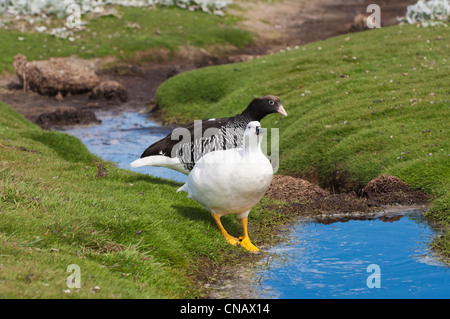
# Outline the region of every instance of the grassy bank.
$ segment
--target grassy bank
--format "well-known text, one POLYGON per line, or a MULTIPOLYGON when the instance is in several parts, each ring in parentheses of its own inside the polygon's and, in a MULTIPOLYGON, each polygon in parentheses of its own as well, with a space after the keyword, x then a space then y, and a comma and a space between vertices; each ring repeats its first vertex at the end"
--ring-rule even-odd
MULTIPOLYGON (((83 16, 81 20, 89 22, 85 29, 74 33, 74 42, 35 31, 36 23, 32 25, 24 22, 24 32, 14 31, 19 26, 11 26, 8 30, 0 28, 0 36, 2 43, 0 50, 0 74, 4 72, 13 72, 12 59, 18 52, 26 55, 30 61, 75 55, 81 58, 89 58, 113 56, 123 60, 131 60, 135 62, 151 61, 169 57, 182 46, 191 47, 230 46, 240 48, 250 44, 254 38, 251 33, 236 27, 237 18, 230 15, 223 17, 207 14, 203 12, 192 12, 174 7, 168 8, 161 7, 151 8, 116 7, 119 16, 106 16, 95 18, 88 16, 83 16)), ((49 26, 56 28, 64 27, 65 20, 54 19, 49 26)))
POLYGON ((307 175, 318 179, 321 185, 336 190, 359 190, 371 179, 384 173, 398 176, 413 187, 431 193, 433 206, 429 215, 447 225, 450 223, 450 132, 449 121, 450 89, 448 82, 450 63, 448 55, 450 44, 447 27, 419 28, 413 25, 403 25, 347 35, 313 43, 269 56, 265 56, 246 63, 201 69, 177 76, 164 83, 157 92, 158 102, 162 113, 169 119, 186 119, 228 116, 242 111, 253 96, 269 94, 279 95, 289 115, 285 118, 269 117, 263 120, 263 127, 280 127, 280 173, 307 175))
MULTIPOLYGON (((101 161, 88 152, 84 145, 74 137, 59 132, 45 131, 25 119, 9 106, 0 103, 0 203, 0 298, 173 298, 202 296, 202 290, 196 279, 204 266, 222 262, 244 252, 244 248, 232 247, 225 242, 208 213, 184 194, 175 191, 182 184, 118 169, 108 163, 103 164, 108 173, 103 177, 101 161), (81 289, 66 293, 66 278, 71 274, 65 271, 70 264, 77 264, 81 270, 81 289), (95 293, 90 290, 97 286, 101 289, 95 293)), ((224 218, 224 224, 232 233, 241 234, 241 227, 236 217, 224 218)))

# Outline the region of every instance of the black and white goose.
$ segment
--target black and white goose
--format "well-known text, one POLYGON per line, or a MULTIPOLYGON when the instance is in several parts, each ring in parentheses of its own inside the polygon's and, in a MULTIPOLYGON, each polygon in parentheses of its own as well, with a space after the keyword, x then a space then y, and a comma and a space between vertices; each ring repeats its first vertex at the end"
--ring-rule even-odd
POLYGON ((273 175, 273 167, 261 150, 263 131, 258 121, 252 121, 247 125, 242 138, 243 147, 216 151, 205 154, 196 164, 188 176, 186 183, 178 191, 188 192, 188 197, 193 199, 205 208, 211 212, 212 216, 225 239, 232 245, 240 245, 253 252, 260 250, 251 243, 247 229, 249 212, 260 200, 270 186, 273 175), (238 238, 229 235, 220 221, 221 216, 235 213, 242 223, 244 235, 238 238))
POLYGON ((233 117, 195 121, 191 125, 175 129, 169 135, 148 147, 143 153, 140 158, 130 163, 131 167, 154 166, 165 167, 176 170, 187 175, 193 168, 196 162, 204 155, 212 151, 229 149, 242 147, 244 131, 248 123, 255 121, 260 121, 267 115, 274 113, 279 113, 288 116, 278 96, 271 95, 254 98, 243 112, 233 117))

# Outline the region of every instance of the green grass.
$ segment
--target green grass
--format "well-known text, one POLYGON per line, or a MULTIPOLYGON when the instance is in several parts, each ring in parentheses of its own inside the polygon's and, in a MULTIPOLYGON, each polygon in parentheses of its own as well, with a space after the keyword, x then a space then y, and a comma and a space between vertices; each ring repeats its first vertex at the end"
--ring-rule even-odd
MULTIPOLYGON (((108 176, 97 177, 97 166, 102 162, 90 153, 80 141, 73 137, 62 133, 43 130, 25 119, 9 106, 0 102, 0 224, 0 297, 5 298, 190 298, 204 294, 196 279, 205 265, 217 264, 244 252, 244 248, 228 246, 208 213, 183 193, 176 193, 179 183, 118 169, 109 163, 104 163, 108 176), (70 275, 65 271, 70 264, 78 264, 81 269, 81 289, 67 294, 66 278, 70 275), (99 285, 100 291, 94 294, 89 289, 99 285)), ((239 221, 233 216, 224 220, 224 224, 232 233, 241 234, 239 221)))
POLYGON ((339 177, 347 175, 353 189, 359 190, 371 179, 384 173, 396 175, 415 188, 424 190, 432 196, 433 207, 428 215, 450 224, 450 125, 450 89, 449 85, 450 63, 448 54, 450 41, 446 27, 420 28, 409 25, 391 27, 338 37, 309 44, 297 49, 259 58, 246 63, 206 68, 182 74, 170 79, 158 89, 157 98, 161 110, 168 119, 182 121, 195 118, 222 117, 241 112, 254 96, 273 94, 280 96, 289 116, 285 118, 272 115, 263 120, 263 127, 280 127, 280 173, 291 174, 316 173, 322 186, 337 190, 342 187, 339 177))
MULTIPOLYGON (((249 32, 236 27, 237 18, 227 14, 225 18, 200 12, 191 12, 174 7, 143 8, 117 7, 117 11, 122 17, 107 16, 89 20, 86 29, 75 33, 75 41, 63 40, 50 35, 33 32, 17 32, 0 28, 0 37, 2 41, 0 48, 0 74, 4 72, 13 72, 13 58, 18 52, 26 55, 29 61, 74 55, 85 58, 113 56, 123 60, 133 60, 143 61, 161 58, 161 49, 172 54, 182 46, 205 47, 219 45, 230 45, 241 48, 253 42, 253 35, 249 32), (19 42, 19 37, 25 38, 19 42), (142 53, 136 55, 137 51, 142 53)), ((54 27, 63 27, 65 21, 55 19, 52 23, 54 27)), ((83 16, 82 20, 89 19, 83 16)))

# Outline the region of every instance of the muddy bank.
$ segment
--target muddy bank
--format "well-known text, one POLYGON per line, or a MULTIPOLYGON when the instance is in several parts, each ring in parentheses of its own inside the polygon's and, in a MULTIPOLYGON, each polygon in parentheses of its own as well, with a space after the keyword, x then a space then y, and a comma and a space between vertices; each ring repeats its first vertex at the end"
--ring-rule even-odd
POLYGON ((359 197, 355 191, 333 194, 308 181, 290 176, 278 175, 274 177, 272 184, 266 195, 268 198, 285 201, 289 204, 280 208, 271 207, 284 214, 307 217, 318 218, 324 219, 328 216, 333 216, 334 219, 337 213, 343 217, 364 218, 381 211, 390 210, 398 206, 409 207, 425 207, 429 199, 429 195, 419 190, 413 189, 408 185, 397 177, 385 174, 371 180, 362 190, 359 197))
MULTIPOLYGON (((107 61, 98 60, 96 61, 90 61, 90 67, 94 70, 98 77, 100 82, 115 81, 124 87, 126 93, 122 93, 116 98, 95 98, 92 91, 81 94, 44 95, 28 90, 24 91, 22 86, 15 76, 4 77, 0 79, 0 100, 12 106, 28 119, 34 122, 38 119, 41 114, 48 114, 54 112, 59 112, 81 110, 112 109, 134 110, 150 108, 154 100, 158 86, 167 79, 173 68, 171 64, 145 65, 141 66, 125 63, 116 64, 112 67, 107 67, 107 61)), ((191 65, 186 65, 180 72, 186 70, 195 68, 191 65)), ((47 121, 46 124, 52 124, 47 121)))

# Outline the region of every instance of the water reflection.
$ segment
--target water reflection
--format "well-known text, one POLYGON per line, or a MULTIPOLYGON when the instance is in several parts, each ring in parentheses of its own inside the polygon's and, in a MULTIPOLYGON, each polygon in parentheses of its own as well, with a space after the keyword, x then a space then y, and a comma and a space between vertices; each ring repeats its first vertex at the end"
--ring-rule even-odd
POLYGON ((435 233, 427 223, 422 220, 419 213, 409 213, 402 215, 396 215, 393 222, 386 222, 381 219, 365 220, 367 221, 355 220, 326 224, 311 222, 301 222, 293 226, 288 236, 287 241, 270 249, 267 262, 255 272, 259 282, 263 297, 275 298, 450 298, 450 273, 447 272, 447 267, 431 256, 427 245, 435 233), (368 266, 374 264, 380 267, 380 288, 369 288, 366 281, 373 272, 368 272, 368 266))

